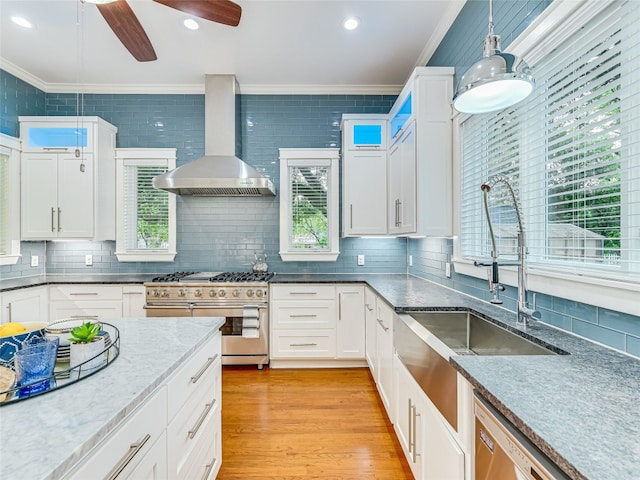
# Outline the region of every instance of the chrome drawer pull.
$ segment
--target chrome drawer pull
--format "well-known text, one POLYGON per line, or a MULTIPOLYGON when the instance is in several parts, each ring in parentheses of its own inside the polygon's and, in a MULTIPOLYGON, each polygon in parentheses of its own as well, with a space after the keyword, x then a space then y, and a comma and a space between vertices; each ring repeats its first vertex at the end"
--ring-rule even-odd
POLYGON ((139 442, 131 444, 128 451, 125 455, 120 461, 111 471, 105 478, 109 480, 115 480, 118 476, 128 465, 143 447, 151 437, 151 434, 146 434, 139 442))
POLYGON ((74 318, 80 318, 84 319, 89 318, 93 319, 97 319, 100 317, 97 315, 72 315, 68 318, 76 319, 74 318))
POLYGON ((205 469, 202 478, 202 480, 207 480, 216 462, 216 458, 214 457, 210 463, 205 465, 205 469))
POLYGON ((290 318, 312 318, 317 317, 317 314, 292 314, 291 313, 290 318))
POLYGON ((209 367, 216 359, 219 356, 216 353, 213 357, 209 357, 205 364, 204 365, 195 375, 191 377, 191 383, 196 383, 209 367))
POLYGON ((295 344, 290 344, 290 347, 295 347, 312 346, 317 346, 317 343, 297 343, 295 344))
POLYGON ((389 330, 389 329, 390 328, 385 326, 383 321, 380 319, 376 319, 377 321, 381 326, 384 330, 385 332, 389 330))
POLYGON ((205 408, 196 422, 196 423, 192 429, 188 431, 189 440, 194 438, 205 419, 212 408, 216 401, 214 398, 211 403, 205 404, 205 408))
POLYGON ((315 295, 318 293, 316 292, 289 292, 290 295, 315 295))
POLYGON ((98 292, 72 292, 68 295, 75 296, 94 296, 98 295, 98 292))

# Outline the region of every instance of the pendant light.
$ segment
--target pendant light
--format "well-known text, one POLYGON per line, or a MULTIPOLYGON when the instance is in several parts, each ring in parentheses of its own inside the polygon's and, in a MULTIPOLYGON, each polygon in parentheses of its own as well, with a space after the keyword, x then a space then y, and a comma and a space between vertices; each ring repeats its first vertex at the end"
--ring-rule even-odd
POLYGON ((535 83, 531 70, 525 62, 514 55, 500 51, 500 37, 494 33, 493 16, 493 0, 489 0, 489 32, 484 41, 483 58, 478 61, 465 72, 460 79, 453 100, 453 105, 456 110, 462 113, 479 114, 503 109, 524 100, 533 90, 535 83))

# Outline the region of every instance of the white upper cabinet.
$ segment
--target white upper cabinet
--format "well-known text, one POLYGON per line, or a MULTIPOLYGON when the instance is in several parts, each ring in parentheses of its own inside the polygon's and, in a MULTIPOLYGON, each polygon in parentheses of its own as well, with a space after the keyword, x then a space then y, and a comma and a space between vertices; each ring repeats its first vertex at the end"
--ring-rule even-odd
POLYGON ((399 235, 434 236, 451 236, 453 232, 452 113, 451 101, 453 89, 453 67, 417 67, 389 113, 390 152, 395 152, 394 156, 389 155, 388 172, 401 172, 402 182, 398 188, 408 193, 398 196, 389 195, 389 223, 392 233, 399 235), (397 211, 397 219, 390 216, 397 211), (407 173, 406 169, 412 169, 411 174, 407 173), (399 144, 401 149, 394 150, 399 144))
POLYGON ((342 122, 343 153, 342 164, 342 237, 352 236, 387 235, 387 115, 366 115, 344 114, 342 122))
POLYGON ((116 127, 97 117, 19 117, 23 152, 21 158, 21 239, 28 240, 69 239, 102 240, 115 240, 115 145, 116 127))

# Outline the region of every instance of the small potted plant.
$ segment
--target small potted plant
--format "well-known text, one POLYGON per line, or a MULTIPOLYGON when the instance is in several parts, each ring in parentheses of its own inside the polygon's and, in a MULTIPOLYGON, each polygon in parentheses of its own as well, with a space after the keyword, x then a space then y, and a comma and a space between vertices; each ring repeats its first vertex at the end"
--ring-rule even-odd
POLYGON ((100 355, 105 351, 105 341, 104 337, 99 335, 101 328, 101 324, 88 321, 82 323, 82 325, 74 327, 70 332, 70 369, 82 364, 81 370, 87 370, 99 367, 103 365, 104 355, 100 355))

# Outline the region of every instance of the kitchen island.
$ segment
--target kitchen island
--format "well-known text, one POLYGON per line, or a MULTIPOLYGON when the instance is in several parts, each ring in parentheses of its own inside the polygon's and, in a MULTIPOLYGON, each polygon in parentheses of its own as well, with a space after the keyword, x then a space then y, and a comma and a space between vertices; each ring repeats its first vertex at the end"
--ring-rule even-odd
MULTIPOLYGON (((100 448, 114 431, 119 430, 132 413, 138 414, 151 398, 160 398, 166 408, 154 417, 157 424, 166 426, 171 419, 172 398, 181 396, 181 392, 172 392, 171 388, 182 385, 175 379, 190 361, 199 356, 215 358, 208 363, 219 370, 220 327, 224 320, 218 317, 196 318, 132 318, 105 320, 120 331, 120 354, 113 363, 91 376, 68 386, 36 397, 0 406, 0 479, 65 479, 77 463, 100 448), (216 362, 216 352, 202 351, 218 347, 216 362)), ((128 447, 128 442, 124 447, 125 454, 128 447)), ((217 414, 220 403, 218 397, 217 414)), ((217 388, 219 392, 219 374, 217 388)))

